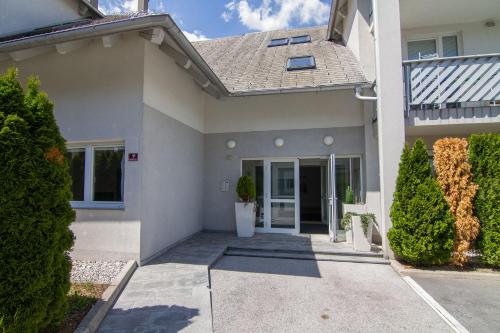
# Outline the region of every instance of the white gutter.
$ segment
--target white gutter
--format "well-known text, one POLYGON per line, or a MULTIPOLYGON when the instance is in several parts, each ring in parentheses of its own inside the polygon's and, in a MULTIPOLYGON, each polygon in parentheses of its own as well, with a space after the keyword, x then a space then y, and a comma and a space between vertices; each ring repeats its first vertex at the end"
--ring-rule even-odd
POLYGON ((376 96, 365 96, 361 95, 362 89, 362 87, 360 86, 356 86, 355 89, 355 97, 360 100, 365 101, 377 101, 378 97, 376 96))
POLYGON ((253 90, 245 92, 237 92, 228 94, 231 97, 242 97, 247 96, 268 95, 275 94, 296 93, 319 92, 325 91, 348 90, 354 89, 357 86, 364 88, 372 87, 372 84, 368 83, 361 83, 357 84, 349 84, 326 86, 311 87, 289 88, 270 89, 262 90, 253 90))

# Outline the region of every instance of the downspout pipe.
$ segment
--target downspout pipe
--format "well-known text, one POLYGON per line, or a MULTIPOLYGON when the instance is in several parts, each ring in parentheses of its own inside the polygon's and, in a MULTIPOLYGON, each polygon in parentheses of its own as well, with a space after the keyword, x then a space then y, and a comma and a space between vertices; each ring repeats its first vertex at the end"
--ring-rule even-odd
POLYGON ((365 96, 361 95, 362 89, 362 87, 360 86, 356 86, 355 89, 355 96, 358 100, 365 101, 373 101, 371 102, 377 101, 378 97, 376 96, 365 96))

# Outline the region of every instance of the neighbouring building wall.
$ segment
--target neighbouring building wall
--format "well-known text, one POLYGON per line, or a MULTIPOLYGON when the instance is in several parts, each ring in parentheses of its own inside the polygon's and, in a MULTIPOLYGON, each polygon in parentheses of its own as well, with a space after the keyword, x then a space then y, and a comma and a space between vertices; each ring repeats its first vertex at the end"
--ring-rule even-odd
MULTIPOLYGON (((125 145, 125 154, 139 151, 142 105, 143 40, 136 37, 123 37, 120 43, 111 48, 103 48, 102 42, 96 41, 64 56, 54 52, 19 62, 1 62, 0 67, 2 73, 9 65, 19 68, 20 79, 24 82, 30 74, 38 75, 42 83, 41 87, 55 104, 55 115, 61 132, 68 142, 90 142, 123 141, 125 145)), ((126 162, 124 176, 124 209, 116 210, 76 209, 76 222, 71 225, 76 237, 74 248, 74 254, 80 257, 138 259, 139 253, 140 209, 140 162, 126 162)))
POLYGON ((495 27, 486 27, 484 22, 475 22, 473 23, 435 26, 402 30, 402 41, 403 59, 407 59, 407 41, 414 39, 421 39, 437 37, 445 34, 458 34, 459 44, 459 48, 463 55, 489 54, 494 53, 500 53, 500 22, 496 22, 495 27))
POLYGON ((142 263, 160 253, 165 249, 203 229, 204 143, 203 129, 205 93, 197 86, 189 75, 170 58, 163 54, 154 44, 146 42, 145 47, 144 78, 144 106, 142 154, 143 167, 142 176, 142 194, 141 257, 142 263))
POLYGON ((371 0, 350 0, 348 3, 348 14, 344 22, 344 29, 343 38, 347 47, 352 51, 362 67, 365 77, 370 81, 374 81, 375 77, 375 50, 374 37, 370 31, 370 15, 372 11, 371 0))
POLYGON ((0 3, 0 36, 16 34, 16 33, 29 31, 37 28, 74 21, 80 18, 78 1, 72 0, 45 0, 41 1, 27 0, 2 0, 0 3))

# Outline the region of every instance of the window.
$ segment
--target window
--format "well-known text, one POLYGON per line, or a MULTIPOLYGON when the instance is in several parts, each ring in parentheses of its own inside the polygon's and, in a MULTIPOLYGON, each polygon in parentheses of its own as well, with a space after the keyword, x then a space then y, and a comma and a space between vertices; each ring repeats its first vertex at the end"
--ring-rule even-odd
POLYGON ((123 208, 125 148, 122 144, 90 144, 77 147, 69 147, 67 156, 72 182, 73 200, 71 205, 75 208, 90 208, 119 209, 123 208))
POLYGON ((413 41, 408 42, 408 59, 411 60, 424 59, 438 57, 437 48, 437 41, 434 39, 427 40, 413 41))
POLYGON ((343 217, 343 204, 345 200, 346 192, 348 186, 350 187, 354 194, 355 203, 360 203, 363 199, 362 178, 361 161, 361 157, 337 157, 335 160, 335 174, 337 201, 337 222, 343 217))
POLYGON ((272 47, 286 45, 288 44, 288 38, 282 38, 278 39, 272 39, 268 45, 268 47, 272 47))
POLYGON ((295 44, 306 43, 311 42, 311 39, 309 35, 303 35, 301 36, 296 36, 291 38, 290 44, 295 44))
POLYGON ((68 162, 71 176, 72 180, 72 185, 73 201, 84 201, 84 188, 85 166, 85 148, 77 148, 75 149, 68 150, 67 157, 68 162))
POLYGON ((312 69, 316 68, 315 60, 314 57, 310 56, 305 56, 301 57, 289 58, 287 64, 287 70, 289 71, 293 70, 308 69, 312 69))
POLYGON ((444 36, 442 39, 443 57, 451 57, 458 56, 458 42, 456 34, 455 36, 444 36))
POLYGON ((459 55, 459 44, 457 35, 442 35, 427 39, 408 41, 407 45, 408 55, 408 60, 412 60, 425 59, 439 57, 451 57, 459 55))

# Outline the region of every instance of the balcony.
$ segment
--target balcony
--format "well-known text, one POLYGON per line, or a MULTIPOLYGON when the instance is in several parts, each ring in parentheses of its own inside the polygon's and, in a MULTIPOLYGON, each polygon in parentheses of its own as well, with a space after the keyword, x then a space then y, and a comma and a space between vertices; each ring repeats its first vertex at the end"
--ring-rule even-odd
POLYGON ((403 63, 405 87, 405 115, 409 121, 409 125, 457 124, 480 123, 500 123, 500 54, 488 54, 486 55, 477 55, 404 61, 403 63))

